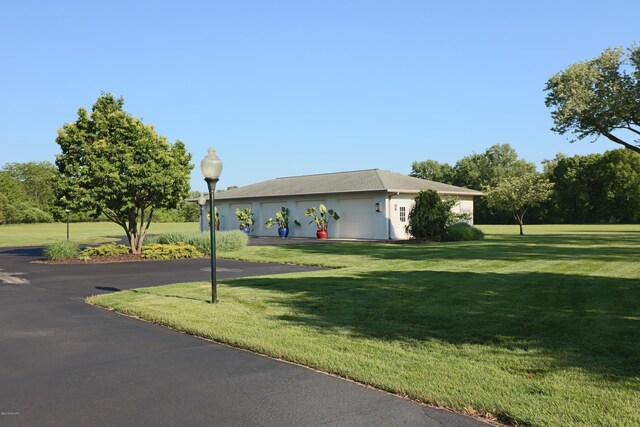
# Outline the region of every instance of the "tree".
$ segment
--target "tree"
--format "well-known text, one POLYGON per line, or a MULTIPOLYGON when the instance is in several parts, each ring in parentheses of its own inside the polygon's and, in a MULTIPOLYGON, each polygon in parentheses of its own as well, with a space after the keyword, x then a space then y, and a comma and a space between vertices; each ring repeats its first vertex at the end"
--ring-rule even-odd
POLYGON ((57 184, 58 177, 58 173, 55 167, 52 163, 45 161, 40 162, 12 163, 6 164, 3 168, 7 175, 22 185, 24 189, 24 199, 19 201, 25 202, 38 209, 45 212, 53 213, 54 209, 55 195, 55 188, 57 184))
MULTIPOLYGON (((454 167, 455 175, 455 185, 483 191, 487 188, 493 188, 505 179, 535 172, 536 168, 534 164, 523 159, 519 159, 516 151, 508 144, 496 144, 486 149, 484 153, 474 153, 459 160, 454 167)), ((474 209, 475 223, 503 223, 509 221, 508 217, 491 211, 485 198, 476 198, 474 209)))
POLYGON ((442 163, 432 160, 426 160, 421 162, 415 161, 412 164, 412 170, 409 175, 415 177, 428 180, 450 184, 454 182, 455 178, 454 168, 447 163, 442 163))
POLYGON ((640 155, 629 150, 620 149, 606 151, 599 160, 595 178, 602 186, 599 203, 602 208, 601 215, 606 222, 630 223, 638 223, 640 219, 640 176, 640 155))
POLYGON ((451 210, 457 201, 450 199, 443 200, 436 191, 432 190, 419 191, 415 199, 414 205, 410 211, 408 217, 408 224, 405 230, 416 239, 420 241, 432 240, 433 241, 441 241, 446 239, 446 230, 449 225, 456 221, 457 217, 451 210))
POLYGON ((21 223, 52 222, 53 203, 55 199, 53 189, 56 185, 57 173, 54 166, 48 162, 30 162, 26 163, 7 163, 0 172, 0 223, 21 223))
POLYGON ((25 188, 23 184, 14 178, 7 172, 4 170, 0 170, 0 194, 4 195, 6 199, 6 203, 11 204, 19 202, 25 200, 27 196, 25 188))
POLYGON ((487 193, 487 201, 490 208, 511 213, 518 223, 520 228, 520 235, 523 235, 523 231, 524 217, 528 209, 543 202, 549 198, 551 194, 553 186, 549 181, 540 174, 536 173, 530 173, 519 176, 512 177, 506 179, 487 193))
POLYGON ((542 163, 543 169, 543 175, 547 177, 552 175, 559 162, 568 157, 565 153, 558 152, 553 159, 543 159, 542 163))
POLYGON ((519 159, 516 151, 508 144, 495 144, 486 149, 484 153, 474 153, 459 160, 454 167, 456 180, 455 184, 482 191, 485 187, 492 187, 496 186, 506 178, 533 172, 537 169, 534 164, 523 159, 519 159))
POLYGON ((603 190, 602 182, 598 178, 597 172, 602 156, 601 154, 592 154, 585 156, 578 155, 561 159, 557 163, 548 177, 554 186, 553 198, 554 214, 559 217, 557 222, 570 223, 589 223, 602 221, 601 209, 604 202, 601 197, 603 190))
MULTIPOLYGON (((198 203, 188 202, 182 201, 179 206, 179 220, 186 222, 195 222, 199 221, 200 211, 200 207, 198 203)), ((198 191, 190 191, 188 195, 189 198, 197 199, 201 196, 204 195, 208 197, 208 193, 202 193, 198 191)))
POLYGON ((154 210, 158 208, 173 208, 188 195, 191 168, 191 157, 180 140, 171 145, 165 137, 159 136, 151 125, 144 125, 141 120, 133 117, 123 109, 124 102, 123 98, 116 99, 112 94, 103 93, 93 106, 91 115, 83 108, 78 109, 78 118, 75 123, 64 124, 58 132, 57 142, 63 152, 56 156, 56 165, 61 176, 58 192, 62 204, 67 204, 74 209, 89 211, 96 216, 102 214, 123 228, 129 241, 132 253, 140 253, 146 232, 153 218, 154 210))
POLYGON ((640 95, 640 46, 634 45, 626 51, 621 48, 607 49, 594 59, 573 64, 566 69, 552 76, 547 82, 545 89, 548 93, 545 102, 547 107, 554 109, 551 113, 554 123, 552 130, 560 134, 571 133, 579 140, 589 137, 597 138, 602 136, 640 154, 640 95))

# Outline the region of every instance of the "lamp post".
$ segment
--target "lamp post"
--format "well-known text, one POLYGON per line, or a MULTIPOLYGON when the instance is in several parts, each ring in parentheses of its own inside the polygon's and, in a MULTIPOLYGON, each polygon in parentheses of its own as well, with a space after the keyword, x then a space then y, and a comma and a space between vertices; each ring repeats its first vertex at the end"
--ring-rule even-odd
POLYGON ((209 223, 211 244, 211 273, 212 305, 217 302, 216 262, 215 231, 215 187, 221 174, 223 166, 221 159, 216 154, 215 149, 209 147, 208 154, 201 160, 201 169, 209 190, 209 205, 210 219, 209 223))
POLYGON ((206 205, 207 199, 203 194, 202 196, 198 198, 198 204, 200 208, 200 231, 203 232, 205 231, 204 223, 204 206, 206 205))
POLYGON ((65 209, 66 214, 67 236, 67 241, 69 241, 69 217, 70 211, 67 207, 67 209, 65 209))

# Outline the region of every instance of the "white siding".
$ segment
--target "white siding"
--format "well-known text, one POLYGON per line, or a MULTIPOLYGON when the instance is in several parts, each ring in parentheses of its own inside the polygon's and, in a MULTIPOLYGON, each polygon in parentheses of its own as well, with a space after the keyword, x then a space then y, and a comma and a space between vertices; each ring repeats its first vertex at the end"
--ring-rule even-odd
MULTIPOLYGON (((306 197, 272 200, 258 200, 243 202, 235 202, 217 201, 217 206, 221 216, 221 230, 236 230, 239 226, 235 213, 236 208, 242 209, 251 206, 255 223, 252 228, 251 236, 277 236, 277 226, 267 229, 264 224, 269 217, 275 218, 275 214, 284 206, 288 208, 290 213, 290 237, 316 237, 316 223, 308 224, 312 219, 303 215, 310 206, 318 208, 321 203, 337 211, 340 216, 340 221, 330 220, 328 229, 330 238, 350 238, 383 240, 390 239, 407 239, 411 237, 405 230, 415 194, 399 194, 369 193, 352 196, 344 195, 340 198, 306 197), (403 207, 405 214, 404 222, 399 218, 403 207), (294 218, 301 222, 301 227, 293 224, 294 218), (380 212, 375 211, 375 203, 380 203, 380 212)), ((473 214, 473 198, 469 196, 461 197, 452 210, 457 213, 467 212, 473 214)))
POLYGON ((473 214, 474 210, 473 197, 469 196, 460 196, 457 203, 452 209, 453 212, 461 214, 466 214, 470 216, 468 220, 465 221, 472 225, 473 225, 473 214))

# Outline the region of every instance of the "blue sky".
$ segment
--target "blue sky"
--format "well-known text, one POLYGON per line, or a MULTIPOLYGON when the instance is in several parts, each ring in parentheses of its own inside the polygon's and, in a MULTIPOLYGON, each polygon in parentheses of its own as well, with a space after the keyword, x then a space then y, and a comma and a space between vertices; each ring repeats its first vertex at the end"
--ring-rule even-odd
POLYGON ((550 76, 575 62, 592 58, 609 46, 629 46, 640 39, 637 29, 640 3, 627 1, 443 2, 416 1, 230 2, 118 1, 102 2, 5 2, 0 13, 0 53, 2 57, 0 120, 0 163, 54 159, 56 131, 63 123, 74 122, 80 105, 89 109, 103 90, 124 97, 126 110, 150 124, 171 140, 182 139, 193 156, 192 188, 204 191, 199 164, 209 145, 216 148, 225 165, 219 186, 244 185, 274 177, 373 168, 409 173, 412 161, 431 159, 452 164, 464 156, 498 143, 510 143, 522 157, 537 163, 558 153, 585 154, 619 147, 607 141, 568 143, 568 138, 552 133, 549 111, 544 105, 544 84, 550 76))

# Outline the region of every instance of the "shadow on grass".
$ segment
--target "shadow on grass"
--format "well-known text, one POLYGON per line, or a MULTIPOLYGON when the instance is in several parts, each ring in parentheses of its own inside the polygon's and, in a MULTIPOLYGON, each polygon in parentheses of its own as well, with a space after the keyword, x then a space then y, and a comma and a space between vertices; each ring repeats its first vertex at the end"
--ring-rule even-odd
POLYGON ((419 271, 389 271, 329 277, 277 278, 262 277, 238 279, 226 283, 232 287, 266 288, 284 293, 281 297, 273 297, 268 303, 288 307, 289 313, 280 320, 315 328, 320 332, 347 331, 357 337, 385 340, 416 341, 438 340, 453 344, 483 344, 527 352, 532 351, 551 358, 553 367, 575 367, 599 374, 622 378, 640 376, 640 280, 541 273, 520 273, 514 274, 419 271))
POLYGON ((610 233, 605 235, 581 234, 521 236, 506 236, 492 237, 484 241, 411 244, 336 243, 324 245, 297 245, 293 247, 282 246, 284 250, 322 255, 357 255, 375 259, 402 260, 454 259, 467 260, 475 259, 498 260, 546 260, 571 259, 625 261, 638 257, 640 253, 640 233, 610 233))

